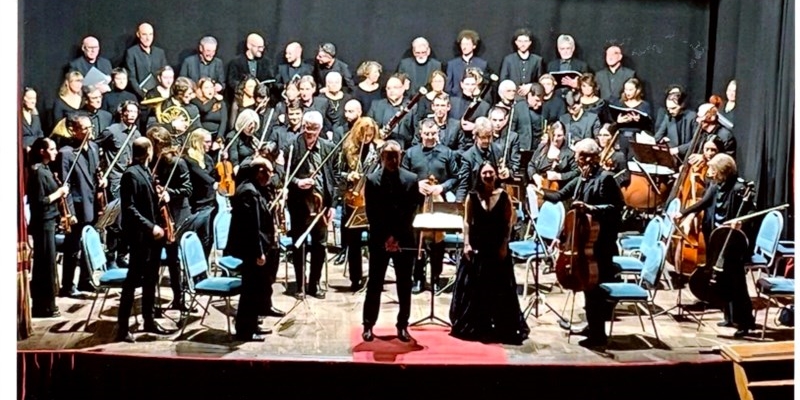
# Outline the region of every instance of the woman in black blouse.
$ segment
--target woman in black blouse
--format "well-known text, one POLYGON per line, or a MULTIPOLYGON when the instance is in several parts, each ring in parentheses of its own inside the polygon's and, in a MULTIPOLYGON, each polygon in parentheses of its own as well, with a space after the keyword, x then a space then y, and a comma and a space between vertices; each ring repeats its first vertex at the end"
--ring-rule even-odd
POLYGON ((213 140, 223 135, 227 129, 228 111, 226 104, 223 100, 222 95, 216 94, 214 81, 208 77, 204 77, 198 81, 196 91, 196 96, 191 102, 199 109, 200 117, 200 123, 204 129, 211 133, 213 140))
POLYGON ((54 140, 41 137, 32 144, 30 153, 32 165, 28 173, 26 189, 28 203, 30 207, 30 219, 28 227, 30 234, 33 238, 33 245, 35 253, 32 272, 31 290, 32 306, 32 315, 36 318, 47 318, 61 316, 55 302, 57 284, 55 231, 58 224, 60 214, 56 202, 68 195, 70 186, 65 185, 60 187, 55 180, 49 166, 56 158, 58 154, 54 140))
POLYGON ((33 88, 25 87, 22 94, 22 100, 21 117, 23 131, 22 134, 22 144, 26 153, 30 150, 35 140, 44 136, 38 111, 36 107, 37 99, 37 93, 33 88))
POLYGON ((564 186, 571 180, 578 176, 579 172, 575 159, 574 154, 566 144, 565 132, 563 124, 559 121, 557 121, 549 126, 546 134, 542 136, 542 141, 534 153, 528 165, 527 170, 529 181, 542 188, 542 180, 545 179, 551 183, 555 183, 555 187, 547 187, 548 185, 543 185, 547 188, 555 190, 564 186))
POLYGON ((382 65, 375 61, 365 61, 357 68, 357 74, 362 80, 354 90, 354 96, 362 105, 362 114, 367 115, 373 101, 381 99, 383 94, 379 82, 382 71, 382 65))

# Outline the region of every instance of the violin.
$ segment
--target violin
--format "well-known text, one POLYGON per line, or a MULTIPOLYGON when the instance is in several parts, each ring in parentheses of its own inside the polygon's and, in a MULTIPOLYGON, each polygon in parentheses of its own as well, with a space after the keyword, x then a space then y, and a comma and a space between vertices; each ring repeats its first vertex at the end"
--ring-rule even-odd
MULTIPOLYGON (((557 259, 555 267, 557 279, 563 288, 577 292, 590 290, 598 284, 599 278, 598 265, 593 254, 594 242, 599 238, 599 225, 584 208, 575 208, 566 213, 563 230, 565 237, 561 242, 564 246, 557 259)), ((575 198, 586 178, 586 172, 583 172, 575 191, 575 198)))
MULTIPOLYGON (((165 225, 164 229, 166 242, 168 244, 174 243, 176 239, 175 236, 175 224, 170 212, 167 202, 160 205, 159 211, 163 220, 165 225)), ((156 187, 156 191, 159 196, 166 188, 161 186, 159 181, 157 178, 155 181, 156 187)))
MULTIPOLYGON (((724 275, 737 272, 728 272, 731 266, 742 265, 750 254, 749 242, 745 233, 741 230, 728 225, 724 225, 715 229, 711 233, 706 250, 706 264, 698 267, 691 275, 689 281, 690 292, 698 299, 709 304, 720 304, 728 300, 727 292, 731 289, 724 286, 724 275)), ((743 190, 742 201, 736 214, 738 218, 744 210, 745 204, 749 203, 753 194, 752 188, 748 185, 743 190)))
MULTIPOLYGON (((219 193, 229 196, 235 194, 235 183, 233 177, 233 166, 231 162, 227 160, 222 160, 222 152, 225 150, 220 150, 219 159, 215 167, 216 172, 220 176, 219 187, 219 193)), ((222 148, 223 140, 220 136, 216 141, 222 148)))
MULTIPOLYGON (((66 197, 60 197, 58 201, 59 203, 59 211, 61 215, 60 220, 60 227, 64 230, 65 234, 71 234, 71 227, 74 218, 71 214, 66 197)), ((58 178, 56 173, 54 173, 53 177, 59 187, 63 187, 63 184, 58 178)))

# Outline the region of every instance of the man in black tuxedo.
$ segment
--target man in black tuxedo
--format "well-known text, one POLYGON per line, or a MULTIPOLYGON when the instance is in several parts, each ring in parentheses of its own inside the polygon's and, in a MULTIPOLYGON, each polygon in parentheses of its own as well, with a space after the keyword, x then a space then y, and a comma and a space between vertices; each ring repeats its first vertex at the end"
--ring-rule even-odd
POLYGON ((147 166, 153 156, 153 148, 149 139, 141 137, 133 140, 132 151, 132 163, 122 175, 120 186, 120 196, 123 232, 130 247, 130 260, 128 273, 123 286, 118 313, 118 328, 116 337, 117 341, 136 342, 129 330, 129 319, 133 304, 135 288, 142 286, 142 316, 144 320, 144 331, 159 334, 171 334, 155 321, 154 314, 155 293, 161 253, 165 238, 164 223, 159 212, 159 200, 169 203, 169 194, 165 191, 157 191, 153 184, 153 178, 147 166))
POLYGON ((400 167, 402 155, 402 148, 398 142, 389 139, 381 150, 381 166, 367 178, 365 189, 366 217, 370 221, 369 250, 369 278, 363 312, 363 340, 368 342, 374 340, 373 328, 379 315, 380 298, 389 259, 392 259, 395 271, 398 299, 400 308, 397 318, 397 335, 399 340, 408 343, 411 339, 407 328, 410 314, 411 290, 412 283, 411 278, 415 244, 413 225, 416 210, 422 199, 416 174, 400 167))
POLYGON ((93 223, 96 219, 97 211, 95 204, 96 189, 106 186, 106 180, 100 180, 96 172, 99 164, 99 150, 97 144, 90 140, 92 132, 92 122, 86 113, 72 114, 67 119, 68 128, 72 134, 72 138, 67 139, 67 144, 59 149, 60 167, 59 178, 69 180, 63 183, 70 186, 70 195, 68 200, 72 214, 77 218, 77 223, 73 225, 70 232, 65 237, 63 252, 64 256, 61 288, 58 296, 65 297, 75 297, 80 295, 79 291, 95 292, 90 277, 90 272, 84 267, 80 274, 80 280, 77 291, 74 285, 74 277, 75 269, 78 264, 78 253, 82 231, 85 226, 93 223), (67 177, 70 169, 74 169, 71 175, 67 177))
POLYGON ((157 79, 157 71, 168 65, 164 50, 158 47, 153 45, 154 37, 154 31, 152 26, 148 23, 142 23, 138 28, 136 33, 139 43, 127 49, 125 57, 125 66, 129 73, 129 79, 131 87, 140 99, 144 98, 146 92, 156 87, 158 83, 157 79))
POLYGON ((310 243, 305 244, 305 249, 296 249, 293 253, 293 260, 298 288, 297 295, 302 296, 302 284, 305 273, 305 252, 311 255, 306 294, 319 299, 325 299, 325 292, 318 288, 325 255, 325 248, 327 237, 327 223, 332 220, 334 212, 334 198, 336 183, 333 168, 335 157, 327 157, 334 151, 332 142, 319 138, 323 123, 323 118, 320 112, 313 110, 303 114, 303 130, 296 140, 288 174, 296 173, 289 183, 287 203, 291 221, 290 235, 295 243, 306 230, 319 213, 325 213, 318 220, 310 232, 310 243))
MULTIPOLYGON (((231 97, 242 79, 247 76, 253 76, 260 82, 268 81, 275 78, 275 70, 270 58, 263 57, 265 50, 265 42, 262 36, 255 33, 250 33, 246 39, 246 51, 242 54, 232 60, 228 66, 227 75, 227 84, 231 97)), ((271 87, 275 87, 272 83, 264 82, 271 87)), ((276 92, 271 96, 277 96, 276 92)), ((274 99, 278 97, 271 97, 274 99)))

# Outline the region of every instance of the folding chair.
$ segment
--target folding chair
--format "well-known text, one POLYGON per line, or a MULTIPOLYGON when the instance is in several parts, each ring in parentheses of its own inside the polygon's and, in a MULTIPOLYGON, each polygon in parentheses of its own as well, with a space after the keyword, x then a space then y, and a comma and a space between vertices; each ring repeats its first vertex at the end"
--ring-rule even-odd
POLYGON ((545 247, 549 243, 539 243, 538 238, 549 242, 558 238, 562 231, 566 212, 563 203, 544 202, 536 219, 536 225, 538 232, 529 239, 522 241, 517 241, 509 243, 509 248, 514 259, 515 263, 524 261, 526 265, 525 283, 523 295, 528 296, 527 289, 530 275, 534 273, 534 283, 538 284, 538 274, 539 262, 543 260, 546 261, 548 252, 545 247), (534 271, 534 262, 536 266, 534 271))
MULTIPOLYGON (((783 227, 783 217, 781 213, 777 211, 773 211, 766 214, 760 226, 755 242, 755 246, 754 253, 745 265, 745 269, 750 273, 751 278, 755 284, 757 280, 754 274, 754 270, 766 270, 768 274, 775 264, 776 252, 783 227)), ((759 285, 756 285, 757 290, 759 285)))
MULTIPOLYGON (((203 315, 200 322, 202 326, 205 316, 209 313, 208 309, 213 297, 219 297, 224 299, 228 310, 231 310, 230 297, 240 294, 242 282, 240 277, 217 277, 209 276, 208 265, 200 240, 195 232, 185 232, 181 238, 178 253, 185 274, 187 278, 187 292, 191 298, 187 308, 191 311, 197 303, 203 310, 203 315), (198 301, 197 296, 209 296, 205 307, 198 301)), ((229 336, 231 335, 231 316, 226 312, 227 328, 229 336)), ((188 315, 184 315, 181 333, 183 335, 188 322, 188 315)))
POLYGON ((756 287, 759 294, 765 296, 767 299, 767 305, 765 309, 764 320, 762 327, 761 339, 764 340, 770 306, 772 302, 777 298, 788 298, 793 299, 794 295, 794 279, 779 277, 761 277, 756 284, 756 287))
MULTIPOLYGON (((128 268, 118 268, 107 270, 107 261, 102 243, 98 231, 91 226, 87 225, 82 229, 81 244, 81 252, 82 262, 86 262, 91 273, 90 279, 96 288, 95 295, 86 320, 85 329, 87 329, 96 303, 99 297, 102 296, 102 301, 98 313, 98 319, 102 319, 102 312, 108 294, 111 289, 121 289, 127 277, 128 272, 128 268)), ((138 324, 138 316, 135 317, 138 324)))
POLYGON ((237 275, 241 272, 237 269, 243 264, 241 260, 235 257, 222 255, 227 243, 230 226, 231 214, 229 210, 225 209, 220 209, 215 218, 213 224, 214 246, 212 250, 212 256, 214 261, 213 265, 218 266, 225 276, 232 276, 237 275))
MULTIPOLYGON (((631 246, 627 248, 627 255, 619 256, 614 256, 612 260, 620 269, 619 275, 627 277, 632 275, 637 278, 637 284, 644 266, 643 260, 644 248, 655 246, 660 241, 663 224, 662 217, 656 216, 648 223, 641 240, 637 247, 631 246)), ((618 246, 622 247, 620 241, 618 241, 618 246)))
MULTIPOLYGON (((641 281, 647 288, 643 288, 640 284, 626 283, 627 282, 619 283, 614 282, 610 283, 603 283, 599 285, 606 295, 608 301, 620 303, 634 303, 637 307, 635 308, 643 331, 645 330, 638 305, 644 304, 648 311, 654 331, 656 339, 660 341, 654 319, 654 313, 652 312, 658 288, 658 283, 664 267, 666 255, 666 244, 659 242, 654 246, 646 246, 642 248, 645 259, 643 268, 641 272, 641 281)), ((612 334, 616 311, 615 308, 612 312, 609 336, 612 334)))

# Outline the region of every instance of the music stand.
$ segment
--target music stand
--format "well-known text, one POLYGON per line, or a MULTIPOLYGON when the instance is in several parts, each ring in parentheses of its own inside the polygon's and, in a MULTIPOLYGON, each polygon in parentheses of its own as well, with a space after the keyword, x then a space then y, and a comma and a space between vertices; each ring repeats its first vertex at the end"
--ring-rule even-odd
MULTIPOLYGON (((683 286, 681 283, 678 287, 677 301, 675 305, 653 315, 656 316, 667 314, 673 310, 678 309, 678 313, 674 316, 670 314, 672 316, 678 318, 683 318, 684 314, 698 323, 698 332, 703 324, 702 318, 698 318, 692 311, 686 309, 686 305, 682 304, 682 292, 683 286)), ((698 246, 698 243, 694 243, 689 239, 687 234, 683 231, 677 222, 673 222, 674 231, 678 235, 672 235, 671 238, 678 241, 678 244, 685 242, 693 246, 698 246)), ((683 275, 678 267, 680 266, 680 260, 677 265, 675 265, 678 276, 682 278, 683 275)), ((704 312, 705 310, 705 303, 704 305, 704 312)), ((668 215, 667 218, 671 218, 668 215)))
MULTIPOLYGON (((433 211, 430 213, 421 213, 416 215, 413 223, 413 227, 418 230, 421 236, 425 231, 436 233, 441 232, 463 231, 463 218, 461 215, 442 212, 437 212, 433 211)), ((435 298, 437 294, 431 289, 430 310, 430 314, 423 318, 410 324, 410 326, 419 326, 432 324, 437 325, 442 325, 448 327, 452 326, 450 323, 435 315, 435 298)), ((434 210, 437 204, 441 206, 447 204, 445 207, 455 207, 457 211, 460 203, 443 203, 434 203, 434 210)), ((431 287, 433 288, 434 284, 433 279, 433 274, 431 274, 431 287)))
MULTIPOLYGON (((634 156, 632 160, 639 170, 646 178, 648 183, 656 193, 660 196, 661 192, 652 175, 664 175, 674 173, 674 168, 675 164, 674 157, 670 154, 669 149, 662 145, 658 145, 630 142, 629 145, 634 156), (650 173, 643 164, 654 166, 653 170, 650 173)), ((648 207, 651 203, 651 191, 648 191, 648 207)), ((629 170, 634 172, 630 166, 629 170)))
POLYGON ((294 304, 273 326, 277 327, 279 325, 288 318, 290 314, 302 304, 305 308, 305 311, 312 316, 316 324, 320 329, 324 329, 324 327, 320 322, 313 311, 308 301, 305 288, 306 278, 305 270, 306 250, 306 240, 311 231, 317 224, 322 217, 326 214, 328 209, 326 208, 315 217, 304 232, 292 246, 297 250, 298 248, 302 252, 303 268, 301 276, 296 278, 300 291, 294 304))

